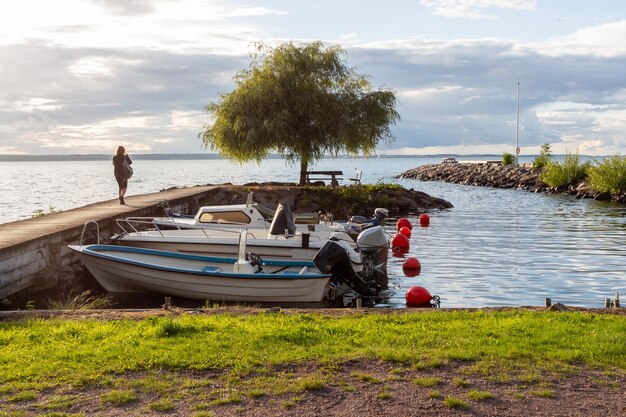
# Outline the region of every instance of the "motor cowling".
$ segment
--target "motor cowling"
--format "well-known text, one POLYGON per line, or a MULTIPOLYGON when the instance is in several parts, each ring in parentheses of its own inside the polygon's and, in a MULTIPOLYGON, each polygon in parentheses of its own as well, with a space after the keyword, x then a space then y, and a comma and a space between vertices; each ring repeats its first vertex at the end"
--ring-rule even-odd
POLYGON ((366 280, 374 280, 383 288, 387 288, 388 284, 387 265, 389 254, 389 241, 387 235, 381 226, 375 226, 364 230, 358 235, 356 240, 363 264, 363 270, 361 274, 366 280))
POLYGON ((354 270, 348 253, 345 248, 337 242, 328 240, 318 252, 313 259, 316 266, 322 273, 331 273, 335 280, 347 285, 359 294, 363 296, 372 296, 377 294, 381 289, 380 285, 373 280, 366 280, 354 270))

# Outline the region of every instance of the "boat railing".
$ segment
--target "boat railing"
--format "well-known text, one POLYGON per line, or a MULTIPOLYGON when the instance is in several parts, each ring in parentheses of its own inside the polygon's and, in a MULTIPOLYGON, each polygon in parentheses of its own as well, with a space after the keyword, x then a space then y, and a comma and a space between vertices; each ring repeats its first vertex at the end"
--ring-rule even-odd
MULTIPOLYGON (((116 222, 119 228, 127 235, 132 233, 151 232, 157 233, 162 237, 166 237, 168 231, 176 230, 188 232, 190 236, 197 236, 200 234, 208 238, 214 237, 216 232, 226 234, 239 235, 240 228, 219 228, 217 224, 213 227, 186 227, 175 222, 166 222, 161 218, 156 222, 154 218, 148 217, 126 217, 128 218, 117 219, 116 222)), ((263 229, 259 229, 256 236, 253 230, 247 230, 247 236, 255 239, 265 237, 267 232, 263 229)))
POLYGON ((83 247, 83 243, 88 225, 93 224, 95 225, 96 237, 98 246, 100 243, 100 236, 99 227, 98 223, 94 220, 91 220, 84 223, 83 229, 81 233, 79 245, 83 247))

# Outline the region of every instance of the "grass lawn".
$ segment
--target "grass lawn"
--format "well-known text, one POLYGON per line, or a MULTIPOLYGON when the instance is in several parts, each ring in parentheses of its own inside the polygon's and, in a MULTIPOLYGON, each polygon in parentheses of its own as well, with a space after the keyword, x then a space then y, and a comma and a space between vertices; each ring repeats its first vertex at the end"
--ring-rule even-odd
MULTIPOLYGON (((139 404, 147 414, 174 412, 183 404, 198 416, 212 415, 212 408, 226 404, 235 405, 264 395, 283 396, 282 407, 287 408, 297 404, 301 395, 336 386, 348 392, 359 382, 378 386, 377 400, 391 402, 395 396, 387 384, 409 371, 418 372, 457 363, 463 373, 451 380, 451 386, 468 392, 466 400, 440 396, 445 406, 465 408, 467 401, 489 401, 494 394, 476 389, 476 380, 487 380, 502 383, 531 384, 536 397, 550 397, 552 391, 547 380, 578 372, 583 367, 608 375, 626 375, 626 316, 586 312, 552 312, 517 309, 501 311, 470 311, 436 310, 427 312, 348 310, 331 313, 316 310, 267 312, 250 308, 241 312, 175 312, 134 319, 71 318, 39 318, 0 322, 0 416, 30 415, 33 409, 43 415, 76 415, 99 413, 139 404), (385 378, 352 371, 349 380, 339 378, 337 371, 345 363, 373 360, 391 367, 385 378), (311 372, 291 376, 285 369, 292 365, 305 366, 311 372), (91 394, 88 402, 84 397, 85 391, 91 394)), ((437 375, 406 376, 413 387, 433 392, 439 389, 440 379, 437 375)))

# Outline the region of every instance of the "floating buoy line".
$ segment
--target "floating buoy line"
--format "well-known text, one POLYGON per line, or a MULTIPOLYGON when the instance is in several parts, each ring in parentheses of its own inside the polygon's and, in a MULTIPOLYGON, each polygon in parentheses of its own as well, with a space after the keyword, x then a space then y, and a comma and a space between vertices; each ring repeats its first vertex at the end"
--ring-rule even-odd
MULTIPOLYGON (((409 219, 404 217, 398 219, 396 223, 396 233, 391 240, 391 250, 394 257, 403 257, 410 252, 410 239, 412 235, 413 225, 409 219)), ((424 286, 413 286, 408 289, 405 295, 407 307, 415 307, 419 308, 440 307, 440 297, 437 295, 432 295, 424 286)), ((402 264, 402 268, 403 272, 406 277, 415 277, 420 275, 422 265, 418 258, 410 256, 405 258, 402 264)), ((430 227, 430 217, 425 212, 419 216, 419 223, 420 227, 430 227)))

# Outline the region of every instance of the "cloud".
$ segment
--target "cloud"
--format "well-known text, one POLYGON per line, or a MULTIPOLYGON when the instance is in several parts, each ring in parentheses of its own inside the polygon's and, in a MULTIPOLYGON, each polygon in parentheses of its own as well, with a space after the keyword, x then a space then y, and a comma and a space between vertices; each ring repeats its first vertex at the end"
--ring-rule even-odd
POLYGON ((402 118, 395 131, 397 140, 393 147, 431 148, 435 146, 480 146, 490 144, 515 143, 516 82, 521 81, 521 137, 523 145, 535 149, 542 143, 549 142, 575 148, 574 143, 592 154, 606 154, 624 149, 623 131, 626 131, 626 118, 620 119, 626 84, 622 71, 626 64, 626 55, 604 56, 575 55, 559 56, 544 53, 538 45, 527 44, 521 49, 519 42, 487 39, 444 41, 414 40, 370 43, 349 49, 349 59, 358 61, 359 68, 367 68, 374 81, 385 86, 393 86, 399 99, 402 118))
POLYGON ((623 39, 626 39, 626 20, 624 20, 580 29, 572 34, 552 39, 542 43, 528 46, 546 55, 555 56, 568 56, 572 55, 585 56, 615 57, 626 55, 626 44, 623 39))
POLYGON ((495 16, 484 13, 490 9, 505 9, 528 10, 534 10, 536 6, 536 0, 420 0, 420 3, 425 7, 430 10, 433 15, 451 18, 484 19, 494 19, 495 16))
MULTIPOLYGON (((169 153, 204 152, 196 135, 211 118, 202 109, 220 93, 232 91, 234 74, 249 66, 250 40, 278 43, 271 33, 240 16, 283 16, 284 11, 250 6, 242 7, 225 2, 185 0, 185 13, 172 1, 75 3, 81 13, 110 6, 107 13, 90 15, 82 26, 77 18, 57 16, 49 22, 29 21, 32 31, 10 38, 0 36, 0 153, 109 153, 116 145, 125 144, 132 152, 169 153), (125 30, 129 23, 137 24, 129 31, 125 30)), ((556 151, 564 148, 602 154, 625 151, 626 51, 620 41, 626 36, 626 21, 594 26, 539 43, 490 38, 452 40, 403 38, 363 43, 348 28, 341 44, 346 46, 348 64, 369 75, 374 86, 396 90, 401 121, 392 129, 397 139, 388 149, 411 149, 415 152, 432 153, 432 149, 493 150, 496 154, 515 141, 516 83, 520 82, 521 141, 524 152, 549 141, 556 151)), ((485 1, 427 2, 434 11, 436 7, 485 11, 505 7, 505 2, 485 1)), ((535 2, 506 2, 512 8, 528 10, 535 7, 535 2)), ((0 21, 9 24, 11 19, 0 15, 0 21)))
POLYGON ((152 0, 96 0, 96 2, 114 14, 132 16, 147 14, 151 13, 155 11, 155 5, 156 1, 152 0))

